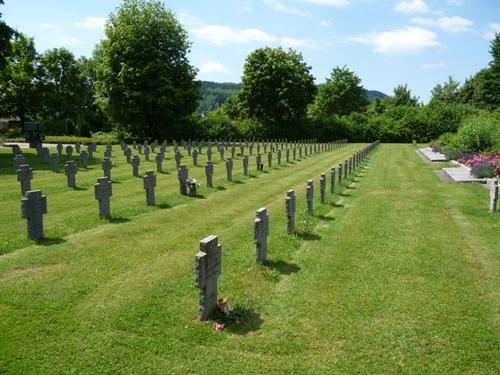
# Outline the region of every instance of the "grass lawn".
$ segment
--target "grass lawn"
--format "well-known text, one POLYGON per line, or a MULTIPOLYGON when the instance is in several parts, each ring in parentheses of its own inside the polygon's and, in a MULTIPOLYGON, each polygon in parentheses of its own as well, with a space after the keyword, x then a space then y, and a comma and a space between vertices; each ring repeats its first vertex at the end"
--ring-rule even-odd
MULTIPOLYGON (((0 373, 198 373, 248 373, 263 374, 296 373, 440 373, 500 374, 500 216, 488 213, 488 191, 477 185, 444 184, 432 171, 439 166, 423 163, 410 145, 381 145, 334 196, 329 194, 327 204, 319 205, 319 176, 365 145, 353 144, 263 172, 255 172, 254 157, 250 161, 252 176, 243 179, 241 161, 235 161, 234 183, 226 183, 223 164, 215 165, 214 189, 201 188, 200 198, 180 197, 171 153, 166 163, 168 173, 158 175, 157 207, 146 207, 142 180, 134 177, 115 145, 111 210, 115 219, 109 222, 98 219, 92 184, 101 172, 99 163, 77 175, 78 191, 66 188, 64 175, 36 169, 32 187, 42 189, 47 196, 50 211, 45 217, 47 240, 36 244, 25 239, 26 226, 19 213, 19 187, 12 168, 0 168, 0 298, 0 373), (243 312, 243 320, 218 333, 212 332, 210 324, 197 321, 198 292, 194 286, 194 259, 200 240, 210 234, 218 235, 222 248, 222 274, 219 281, 219 295, 229 298, 229 304, 243 312), (267 206, 270 216, 269 265, 255 265, 255 248, 252 240, 255 209, 267 206), (297 235, 287 235, 284 208, 285 191, 294 187, 297 195, 297 235), (315 179, 315 216, 306 216, 305 187, 309 178, 315 179)), ((204 170, 189 163, 191 174, 204 184, 204 170)), ((5 150, 0 151, 1 166, 6 166, 5 150)))

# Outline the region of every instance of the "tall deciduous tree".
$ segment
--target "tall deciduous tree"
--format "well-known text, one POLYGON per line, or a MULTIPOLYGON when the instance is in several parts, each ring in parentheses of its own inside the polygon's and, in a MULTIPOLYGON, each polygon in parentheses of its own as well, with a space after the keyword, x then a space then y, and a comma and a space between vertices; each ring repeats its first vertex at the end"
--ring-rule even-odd
MULTIPOLYGON (((10 50, 10 40, 14 34, 14 30, 8 26, 5 22, 0 19, 0 71, 6 64, 6 58, 10 50)), ((0 0, 0 5, 4 4, 4 0, 0 0)), ((0 17, 2 15, 0 12, 0 17)))
POLYGON ((302 55, 291 49, 286 51, 281 48, 262 48, 254 51, 247 57, 242 78, 242 87, 239 97, 242 107, 250 117, 263 122, 279 123, 283 121, 296 120, 304 117, 308 106, 312 101, 316 92, 316 88, 313 77, 310 71, 311 67, 304 62, 302 55))
POLYGON ((38 56, 36 52, 33 39, 16 32, 10 43, 10 52, 6 60, 6 66, 0 72, 0 111, 2 115, 13 115, 18 116, 23 126, 28 117, 35 114, 38 108, 40 95, 39 91, 38 68, 38 56))
POLYGON ((327 78, 326 82, 319 87, 319 93, 309 110, 310 115, 314 118, 326 117, 333 114, 341 116, 349 114, 353 112, 362 112, 368 104, 368 99, 361 83, 361 79, 353 72, 344 66, 343 68, 338 67, 334 68, 329 78, 327 78))
POLYGON ((398 85, 394 90, 394 94, 389 101, 391 105, 398 106, 408 105, 412 106, 416 106, 419 102, 419 98, 415 96, 412 96, 411 91, 406 84, 402 85, 398 85))
POLYGON ((478 105, 485 108, 496 110, 500 109, 500 34, 497 33, 491 43, 490 48, 490 52, 493 58, 489 65, 489 68, 485 69, 479 78, 477 95, 478 97, 478 105))
POLYGON ((73 54, 68 50, 64 48, 56 48, 48 51, 40 56, 41 70, 41 77, 43 89, 43 97, 42 116, 48 121, 47 126, 63 126, 63 128, 57 130, 67 133, 73 133, 77 117, 81 109, 85 95, 85 86, 81 76, 80 67, 73 54))
POLYGON ((160 1, 126 0, 116 13, 111 15, 105 27, 106 38, 95 51, 97 78, 96 86, 99 103, 108 113, 113 121, 136 136, 161 138, 169 136, 174 126, 178 125, 196 109, 199 92, 199 84, 195 80, 196 70, 190 65, 187 56, 190 45, 187 34, 173 14, 164 7, 160 1))

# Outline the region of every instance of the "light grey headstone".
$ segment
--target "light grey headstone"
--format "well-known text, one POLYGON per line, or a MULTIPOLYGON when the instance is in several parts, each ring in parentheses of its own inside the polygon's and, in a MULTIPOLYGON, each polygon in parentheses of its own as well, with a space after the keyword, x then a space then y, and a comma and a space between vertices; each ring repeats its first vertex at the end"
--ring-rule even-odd
POLYGON ((306 191, 307 211, 309 215, 312 215, 313 213, 313 206, 314 188, 314 184, 313 180, 309 180, 307 183, 306 191))
POLYGON ((200 241, 200 250, 195 257, 195 261, 196 287, 200 290, 199 297, 199 319, 203 321, 208 319, 217 309, 217 296, 218 298, 217 284, 218 278, 221 273, 221 264, 222 248, 218 241, 218 236, 211 235, 200 241))
POLYGON ((287 193, 285 203, 285 207, 287 219, 287 231, 290 235, 291 234, 295 232, 295 218, 296 204, 296 200, 295 191, 290 189, 287 193))
POLYGON ((99 212, 99 216, 102 218, 108 219, 111 217, 110 210, 110 198, 112 195, 112 184, 110 180, 106 177, 101 177, 97 179, 97 183, 94 185, 95 199, 98 200, 99 212))
POLYGON ((32 191, 27 191, 26 196, 21 199, 21 216, 23 219, 27 219, 27 235, 30 240, 36 240, 44 238, 43 219, 43 215, 47 213, 47 201, 46 196, 42 195, 41 190, 34 190, 32 191))
POLYGON ((179 169, 181 165, 181 160, 183 157, 181 153, 177 151, 176 153, 175 151, 175 156, 174 156, 176 164, 176 169, 179 169))
POLYGON ((147 171, 144 176, 143 179, 143 185, 146 192, 146 204, 152 206, 156 205, 155 204, 155 195, 156 179, 157 181, 156 176, 153 171, 147 171))
POLYGON ((17 179, 20 183, 22 196, 23 195, 25 195, 27 191, 31 191, 31 181, 33 178, 33 174, 32 170, 28 164, 23 164, 16 170, 17 178, 17 179))
POLYGON ((105 157, 102 161, 101 163, 104 176, 109 178, 107 179, 111 180, 112 179, 111 176, 112 162, 110 158, 109 157, 105 157))
POLYGON ((77 167, 73 160, 67 160, 64 166, 64 172, 67 177, 67 186, 73 188, 77 187, 76 186, 76 181, 77 167))
POLYGON ((336 171, 335 167, 332 167, 330 171, 330 192, 331 194, 335 193, 336 177, 336 171))
POLYGON ((88 165, 89 156, 87 151, 82 151, 80 154, 80 159, 82 168, 83 168, 87 169, 88 165))
POLYGON ((324 173, 322 173, 320 177, 320 202, 321 204, 325 204, 326 203, 326 199, 325 195, 326 191, 326 174, 324 173))
POLYGON ((232 180, 233 162, 233 160, 231 159, 227 159, 226 162, 226 169, 227 181, 231 182, 232 180))
POLYGON ((490 212, 493 213, 497 212, 498 201, 499 191, 499 187, 498 182, 494 179, 490 179, 489 182, 490 202, 490 212))
POLYGON ((262 263, 266 262, 267 258, 267 242, 269 222, 269 217, 267 212, 267 208, 259 208, 256 212, 256 217, 254 221, 254 240, 256 248, 256 259, 257 263, 262 263))
POLYGON ((187 166, 183 165, 181 165, 178 170, 178 177, 180 189, 180 194, 185 195, 187 195, 187 186, 186 184, 189 177, 188 174, 188 170, 187 166))
POLYGON ((138 155, 134 155, 132 158, 131 162, 133 171, 133 176, 138 177, 139 175, 140 158, 138 155))

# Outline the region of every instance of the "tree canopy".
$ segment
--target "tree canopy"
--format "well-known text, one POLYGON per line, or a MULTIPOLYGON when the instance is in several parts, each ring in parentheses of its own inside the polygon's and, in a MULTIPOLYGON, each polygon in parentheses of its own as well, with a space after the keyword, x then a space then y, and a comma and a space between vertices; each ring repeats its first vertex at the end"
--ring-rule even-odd
POLYGON ((189 64, 187 56, 190 45, 185 31, 172 13, 165 8, 160 1, 125 0, 116 13, 111 15, 106 24, 105 31, 106 37, 93 54, 96 61, 96 92, 98 101, 103 109, 108 112, 111 120, 135 136, 144 137, 164 138, 170 135, 174 127, 180 125, 185 117, 193 113, 196 108, 199 95, 199 85, 194 80, 197 71, 189 64))
POLYGON ((301 54, 291 49, 286 51, 281 48, 267 48, 258 49, 248 55, 245 63, 239 100, 244 111, 252 118, 267 123, 275 123, 299 119, 305 116, 307 107, 312 101, 316 92, 316 88, 313 77, 310 71, 311 67, 304 62, 301 54))
POLYGON ((333 114, 341 116, 346 115, 357 111, 362 112, 368 103, 366 93, 361 84, 361 79, 353 72, 344 66, 343 68, 338 67, 334 68, 326 82, 319 87, 319 93, 309 110, 310 113, 313 118, 318 118, 332 115, 333 114))
MULTIPOLYGON (((14 34, 14 30, 10 27, 3 21, 1 19, 2 13, 0 13, 0 70, 5 66, 6 62, 6 58, 10 50, 10 40, 14 34)), ((4 0, 0 0, 0 5, 4 4, 4 0)))

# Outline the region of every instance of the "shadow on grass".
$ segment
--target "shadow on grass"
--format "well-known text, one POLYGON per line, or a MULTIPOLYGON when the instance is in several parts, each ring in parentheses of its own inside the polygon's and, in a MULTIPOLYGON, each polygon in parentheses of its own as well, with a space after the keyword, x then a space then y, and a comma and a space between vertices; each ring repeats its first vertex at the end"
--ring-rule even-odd
POLYGON ((51 246, 61 244, 66 242, 66 240, 62 238, 50 237, 45 237, 45 238, 34 241, 37 245, 42 246, 51 246))
POLYGON ((348 197, 352 195, 349 193, 340 192, 342 193, 338 194, 343 197, 348 197))
POLYGON ((189 195, 188 193, 187 197, 198 199, 206 199, 205 195, 201 194, 189 195))
POLYGON ((77 187, 72 188, 72 190, 77 191, 84 191, 88 190, 88 188, 80 187, 77 186, 77 187))
POLYGON ((335 219, 335 218, 328 216, 324 215, 320 215, 317 217, 321 220, 326 221, 334 221, 335 219))
POLYGON ((289 263, 285 261, 281 260, 274 261, 272 260, 267 260, 264 264, 265 266, 270 268, 276 270, 282 274, 289 275, 293 273, 299 272, 301 268, 296 264, 294 263, 289 263))
POLYGON ((345 206, 343 204, 337 203, 332 203, 331 206, 337 208, 344 208, 345 206))
POLYGON ((168 209, 174 207, 170 204, 166 203, 160 203, 155 206, 161 209, 168 209))
POLYGON ((241 317, 237 319, 224 322, 226 324, 225 331, 233 334, 242 335, 246 335, 247 333, 259 330, 261 325, 263 321, 260 316, 260 314, 252 309, 242 308, 237 306, 232 310, 241 317))
POLYGON ((346 186, 345 188, 350 190, 354 190, 358 188, 357 187, 350 185, 351 186, 346 186))
POLYGON ((222 191, 227 190, 227 188, 223 186, 218 186, 214 188, 216 191, 222 191))
POLYGON ((125 223, 130 221, 130 219, 125 217, 113 217, 107 221, 109 221, 109 223, 116 224, 125 223))
POLYGON ((306 241, 316 241, 321 240, 321 236, 318 235, 310 232, 306 232, 302 231, 303 232, 297 232, 297 236, 303 240, 306 241))

